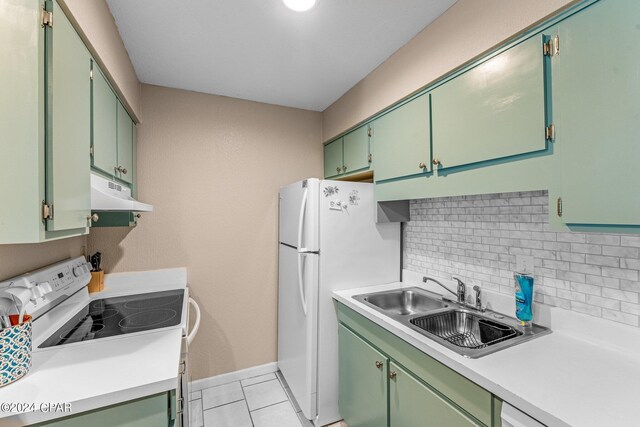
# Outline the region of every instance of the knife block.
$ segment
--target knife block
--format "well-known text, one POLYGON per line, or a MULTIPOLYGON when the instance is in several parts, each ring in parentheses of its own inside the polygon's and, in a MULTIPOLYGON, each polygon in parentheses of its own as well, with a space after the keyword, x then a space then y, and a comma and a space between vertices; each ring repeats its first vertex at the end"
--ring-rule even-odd
POLYGON ((103 269, 98 271, 91 271, 91 279, 88 286, 88 292, 93 293, 100 292, 104 290, 104 273, 103 269))

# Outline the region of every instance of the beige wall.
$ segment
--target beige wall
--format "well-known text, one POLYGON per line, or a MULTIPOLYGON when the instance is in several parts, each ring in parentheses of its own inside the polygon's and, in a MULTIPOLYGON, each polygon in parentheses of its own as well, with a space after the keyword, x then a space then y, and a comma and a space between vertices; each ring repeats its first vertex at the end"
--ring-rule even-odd
POLYGON ((140 113, 140 85, 135 72, 112 15, 105 0, 61 0, 62 7, 71 13, 69 17, 80 32, 91 52, 109 78, 115 85, 120 97, 128 107, 131 113, 139 117, 140 113))
POLYGON ((451 8, 378 67, 323 112, 323 142, 346 130, 464 63, 562 7, 573 2, 569 0, 481 0, 459 0, 451 8))
POLYGON ((82 255, 86 244, 86 236, 72 238, 37 244, 0 245, 0 281, 53 263, 65 259, 82 255))
POLYGON ((106 272, 127 271, 186 266, 193 295, 201 307, 203 318, 200 331, 191 349, 193 379, 206 377, 275 361, 277 344, 277 232, 278 190, 280 186, 310 176, 318 176, 322 173, 321 130, 321 114, 307 111, 179 90, 142 85, 142 121, 138 133, 138 167, 139 199, 155 205, 156 212, 145 214, 136 228, 93 229, 89 238, 89 249, 103 251, 106 272))

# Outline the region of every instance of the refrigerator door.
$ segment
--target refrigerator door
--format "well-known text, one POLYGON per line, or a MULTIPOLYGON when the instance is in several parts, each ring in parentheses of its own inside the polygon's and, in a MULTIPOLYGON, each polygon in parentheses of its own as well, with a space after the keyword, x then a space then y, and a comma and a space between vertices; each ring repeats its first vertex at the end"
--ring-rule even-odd
POLYGON ((318 208, 319 198, 318 193, 320 180, 311 178, 306 180, 297 182, 281 188, 279 199, 279 242, 298 249, 303 252, 317 252, 319 249, 318 236, 318 208))
POLYGON ((309 419, 315 418, 316 414, 317 348, 317 309, 318 267, 319 255, 311 253, 302 253, 293 248, 280 243, 279 248, 279 289, 278 312, 278 366, 289 386, 304 415, 309 419))
POLYGON ((332 181, 320 181, 320 241, 321 251, 318 299, 318 417, 317 425, 325 425, 341 419, 338 410, 338 356, 337 318, 332 297, 332 291, 395 282, 400 280, 400 223, 376 224, 376 206, 373 184, 332 181))

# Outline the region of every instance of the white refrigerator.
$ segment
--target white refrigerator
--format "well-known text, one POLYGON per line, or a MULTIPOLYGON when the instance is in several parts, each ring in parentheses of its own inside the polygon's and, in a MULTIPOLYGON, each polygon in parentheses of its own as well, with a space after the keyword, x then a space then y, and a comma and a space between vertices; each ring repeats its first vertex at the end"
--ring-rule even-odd
POLYGON ((338 355, 337 316, 331 294, 334 290, 346 289, 398 281, 400 277, 400 223, 376 224, 376 208, 373 184, 323 180, 311 178, 281 188, 279 204, 279 291, 278 314, 278 366, 306 418, 319 427, 340 420, 338 408, 338 355))

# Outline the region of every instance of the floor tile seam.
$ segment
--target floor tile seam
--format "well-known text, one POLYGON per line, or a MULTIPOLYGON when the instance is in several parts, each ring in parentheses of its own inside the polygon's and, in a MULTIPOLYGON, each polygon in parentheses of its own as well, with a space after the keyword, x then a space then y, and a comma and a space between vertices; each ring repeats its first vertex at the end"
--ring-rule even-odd
POLYGON ((265 380, 250 384, 247 385, 243 385, 241 381, 241 385, 244 389, 246 387, 250 387, 254 385, 261 384, 265 382, 272 381, 275 379, 273 378, 268 378, 270 379, 265 379, 265 380))
POLYGON ((244 398, 243 400, 244 402, 250 417, 250 420, 252 427, 256 425, 255 424, 253 418, 251 414, 251 411, 248 405, 248 401, 247 401, 245 392, 241 382, 240 381, 241 390, 244 398))
MULTIPOLYGON (((273 406, 281 404, 287 402, 291 404, 292 403, 288 400, 282 400, 284 401, 277 402, 267 405, 263 407, 258 408, 251 411, 249 412, 251 413, 265 409, 273 406)), ((294 413, 296 413, 295 411, 295 407, 294 409, 294 413)), ((292 406, 293 408, 293 405, 292 406)))
MULTIPOLYGON (((246 399, 238 399, 236 400, 230 401, 223 404, 218 405, 210 407, 205 409, 203 403, 203 412, 209 410, 226 406, 230 404, 239 402, 246 399)), ((244 393, 243 394, 244 396, 244 393)))

